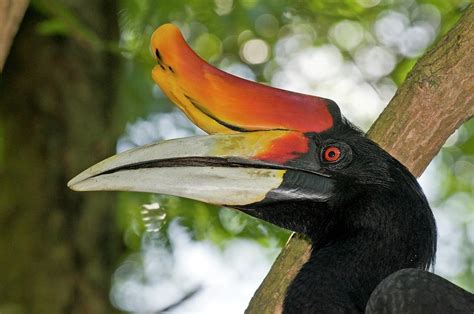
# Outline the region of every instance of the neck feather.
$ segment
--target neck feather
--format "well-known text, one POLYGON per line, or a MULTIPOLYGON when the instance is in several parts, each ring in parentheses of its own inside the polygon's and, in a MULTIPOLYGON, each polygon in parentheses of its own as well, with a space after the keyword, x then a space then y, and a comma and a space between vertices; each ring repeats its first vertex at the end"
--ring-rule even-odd
MULTIPOLYGON (((413 194, 413 189, 406 191, 400 190, 400 193, 383 193, 383 191, 373 191, 352 200, 350 207, 334 209, 334 215, 339 216, 336 224, 325 225, 324 232, 312 232, 308 234, 312 239, 313 249, 310 259, 303 267, 288 289, 284 305, 285 313, 313 311, 316 309, 321 312, 350 312, 363 312, 371 293, 382 280, 395 271, 406 268, 415 268, 426 269, 432 261, 435 248, 436 235, 432 213, 423 195, 413 194)), ((315 230, 321 230, 321 226, 316 226, 315 230)))

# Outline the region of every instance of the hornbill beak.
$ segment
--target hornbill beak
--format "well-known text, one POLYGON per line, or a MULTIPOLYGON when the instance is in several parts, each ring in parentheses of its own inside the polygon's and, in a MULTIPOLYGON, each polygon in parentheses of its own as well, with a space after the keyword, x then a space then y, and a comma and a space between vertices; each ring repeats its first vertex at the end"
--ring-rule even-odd
POLYGON ((337 105, 330 100, 318 97, 291 92, 256 83, 242 79, 224 72, 210 65, 200 58, 186 43, 178 28, 171 24, 165 24, 157 29, 152 36, 151 47, 156 56, 157 64, 153 70, 152 77, 165 93, 194 123, 208 133, 225 133, 264 130, 297 130, 303 132, 321 132, 331 128, 335 122, 332 110, 339 112, 337 105))
POLYGON ((318 133, 329 130, 341 118, 337 105, 328 99, 285 91, 235 77, 209 65, 193 52, 175 26, 167 24, 157 29, 152 37, 151 46, 158 62, 152 73, 153 78, 167 96, 198 126, 207 132, 217 134, 172 140, 136 148, 109 158, 84 171, 69 182, 68 186, 74 190, 83 191, 114 190, 152 192, 180 196, 215 204, 237 207, 263 202, 300 199, 325 200, 332 195, 333 181, 320 167, 316 144, 312 139, 318 133))
POLYGON ((295 159, 309 150, 308 139, 300 132, 274 130, 231 134, 219 134, 171 140, 136 148, 111 157, 82 172, 68 183, 69 187, 78 191, 97 191, 106 190, 152 192, 180 196, 220 205, 241 206, 259 202, 265 199, 271 190, 274 198, 279 200, 298 198, 314 198, 314 192, 305 191, 303 185, 294 183, 301 189, 292 188, 288 189, 281 187, 288 172, 303 172, 309 175, 321 176, 325 180, 318 195, 320 198, 328 196, 331 185, 330 179, 318 173, 319 167, 315 164, 305 160, 295 159))

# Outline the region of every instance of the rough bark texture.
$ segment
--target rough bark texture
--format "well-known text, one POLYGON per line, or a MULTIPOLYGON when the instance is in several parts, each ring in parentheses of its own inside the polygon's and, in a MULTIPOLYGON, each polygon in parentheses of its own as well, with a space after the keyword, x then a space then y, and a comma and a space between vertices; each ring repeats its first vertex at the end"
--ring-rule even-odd
MULTIPOLYGON (((470 5, 456 26, 419 60, 390 103, 369 131, 368 136, 408 167, 414 175, 419 176, 438 152, 445 141, 461 124, 471 118, 474 114, 474 6, 470 5)), ((269 273, 251 300, 245 313, 281 313, 282 305, 287 287, 309 256, 311 244, 296 234, 288 243, 273 265, 269 273)))
MULTIPOLYGON (((114 152, 117 128, 111 123, 114 119, 117 69, 117 57, 93 49, 69 37, 46 37, 38 35, 36 28, 42 17, 28 10, 7 61, 0 85, 0 313, 113 313, 108 297, 110 277, 122 249, 120 233, 116 226, 113 209, 114 195, 109 193, 91 194, 87 195, 70 191, 66 185, 67 181, 83 169, 114 152)), ((118 40, 115 0, 84 1, 80 0, 67 0, 67 6, 87 25, 105 39, 118 40)))
POLYGON ((16 34, 21 21, 26 10, 28 6, 29 0, 0 0, 0 73, 2 72, 5 60, 7 56, 14 38, 16 34))

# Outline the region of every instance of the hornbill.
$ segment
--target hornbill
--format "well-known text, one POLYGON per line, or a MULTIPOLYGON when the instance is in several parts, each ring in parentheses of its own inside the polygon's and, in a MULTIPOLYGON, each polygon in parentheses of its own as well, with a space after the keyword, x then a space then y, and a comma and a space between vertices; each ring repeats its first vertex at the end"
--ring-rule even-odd
POLYGON ((195 124, 211 135, 177 139, 139 147, 111 157, 89 168, 71 180, 67 185, 78 191, 117 190, 151 192, 174 195, 233 208, 286 229, 305 234, 311 239, 313 248, 310 258, 287 289, 284 305, 284 313, 354 313, 358 312, 381 313, 418 313, 422 311, 439 313, 474 312, 474 295, 427 271, 434 261, 436 249, 436 228, 433 214, 417 181, 403 165, 372 141, 342 116, 337 104, 328 99, 286 91, 238 78, 213 67, 196 55, 186 43, 177 27, 166 23, 152 34, 151 44, 157 63, 152 72, 152 77, 162 90, 195 124))

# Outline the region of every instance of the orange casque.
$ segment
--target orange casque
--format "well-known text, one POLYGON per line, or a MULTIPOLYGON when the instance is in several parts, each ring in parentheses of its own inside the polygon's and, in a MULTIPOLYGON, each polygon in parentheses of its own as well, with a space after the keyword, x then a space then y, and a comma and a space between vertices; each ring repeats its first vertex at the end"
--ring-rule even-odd
POLYGON ((246 80, 224 72, 210 65, 198 56, 187 44, 178 28, 170 23, 161 26, 153 33, 151 41, 151 48, 157 59, 158 65, 153 69, 152 76, 154 80, 168 97, 198 126, 208 133, 229 133, 243 131, 268 130, 278 129, 305 132, 322 132, 332 127, 333 119, 329 111, 327 99, 283 90, 246 80))

